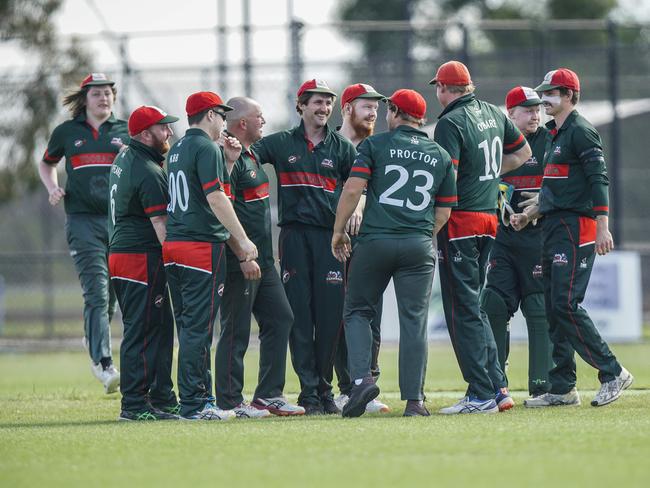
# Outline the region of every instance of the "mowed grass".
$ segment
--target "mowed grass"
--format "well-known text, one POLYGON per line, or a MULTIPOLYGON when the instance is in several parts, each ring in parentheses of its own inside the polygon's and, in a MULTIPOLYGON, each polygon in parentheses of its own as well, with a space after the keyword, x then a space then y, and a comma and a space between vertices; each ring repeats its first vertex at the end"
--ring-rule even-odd
MULTIPOLYGON (((428 418, 403 419, 397 380, 397 347, 385 346, 380 357, 382 398, 394 411, 388 415, 366 415, 356 420, 337 417, 247 420, 207 423, 118 423, 119 395, 106 396, 90 373, 86 353, 0 355, 0 486, 207 486, 412 486, 588 486, 647 487, 650 450, 650 343, 614 346, 617 356, 636 377, 634 385, 618 402, 600 409, 588 406, 598 385, 595 372, 580 361, 578 385, 584 402, 581 407, 529 411, 521 406, 526 395, 526 345, 514 345, 509 373, 518 407, 498 415, 447 417, 435 414, 428 418)), ((450 346, 437 343, 430 348, 427 382, 428 406, 432 412, 458 399, 465 388, 450 346)), ((257 349, 247 355, 246 390, 249 396, 255 385, 257 349)), ((286 392, 295 400, 299 383, 289 367, 286 392)))

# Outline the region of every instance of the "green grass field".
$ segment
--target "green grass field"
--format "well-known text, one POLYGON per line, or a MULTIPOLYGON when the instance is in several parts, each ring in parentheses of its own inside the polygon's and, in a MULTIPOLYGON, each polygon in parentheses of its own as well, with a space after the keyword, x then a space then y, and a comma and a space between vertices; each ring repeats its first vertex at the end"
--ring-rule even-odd
MULTIPOLYGON (((583 401, 582 407, 531 411, 520 406, 526 395, 526 346, 515 344, 511 357, 510 379, 518 407, 499 415, 403 419, 397 384, 397 350, 391 346, 382 350, 381 398, 393 408, 393 414, 348 419, 329 417, 286 419, 238 420, 222 423, 118 423, 119 395, 106 396, 91 375, 85 352, 46 354, 0 354, 0 487, 44 486, 241 486, 253 484, 268 486, 513 486, 618 487, 647 486, 650 451, 650 343, 617 345, 614 351, 636 378, 634 386, 615 404, 597 409, 588 405, 598 385, 594 371, 581 362, 579 366, 579 385, 583 401)), ((427 381, 428 407, 432 412, 462 396, 464 385, 448 345, 431 345, 427 381)), ((247 391, 252 392, 256 372, 257 350, 248 354, 247 391)), ((298 381, 290 368, 286 386, 289 397, 295 399, 298 381)))

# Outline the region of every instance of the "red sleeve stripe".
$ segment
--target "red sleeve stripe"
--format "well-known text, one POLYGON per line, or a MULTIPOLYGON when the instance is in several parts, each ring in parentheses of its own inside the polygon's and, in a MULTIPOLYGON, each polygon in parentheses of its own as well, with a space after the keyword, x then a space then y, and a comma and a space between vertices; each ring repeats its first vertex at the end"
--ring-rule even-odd
POLYGON ((144 209, 145 214, 149 214, 163 210, 167 209, 167 204, 159 204, 161 205, 156 205, 148 207, 144 209))
POLYGON ((458 199, 457 195, 455 196, 447 196, 449 197, 441 196, 436 196, 435 200, 436 202, 445 203, 453 203, 458 201, 458 199))
POLYGON ((47 162, 45 163, 53 164, 57 163, 60 161, 61 157, 56 157, 50 156, 47 150, 47 148, 43 157, 43 161, 47 162))
POLYGON ((519 138, 514 142, 509 144, 505 144, 504 149, 508 150, 512 149, 516 147, 524 141, 524 137, 523 134, 520 134, 519 138))
POLYGON ((231 185, 232 184, 227 183, 223 183, 223 190, 227 197, 234 201, 235 199, 234 195, 232 194, 231 185))
POLYGON ((459 160, 457 159, 453 159, 452 157, 452 161, 451 159, 453 165, 456 166, 458 166, 459 162, 459 160))
POLYGON ((206 190, 212 187, 213 186, 217 185, 217 184, 221 186, 221 182, 219 178, 216 178, 216 179, 202 185, 202 189, 205 190, 206 190))
POLYGON ((593 211, 598 212, 607 212, 609 211, 609 207, 607 206, 595 206, 597 207, 593 207, 593 211))
POLYGON ((357 172, 367 174, 369 175, 373 173, 372 172, 370 168, 358 166, 354 166, 351 170, 351 172, 357 172))

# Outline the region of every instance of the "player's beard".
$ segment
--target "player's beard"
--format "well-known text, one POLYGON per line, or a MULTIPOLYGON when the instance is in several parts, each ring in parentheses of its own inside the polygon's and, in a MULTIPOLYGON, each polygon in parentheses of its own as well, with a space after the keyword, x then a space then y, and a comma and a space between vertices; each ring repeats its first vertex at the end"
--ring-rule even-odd
POLYGON ((151 134, 153 135, 154 143, 154 149, 162 155, 166 154, 170 149, 170 145, 168 141, 168 139, 162 140, 164 139, 159 139, 155 134, 151 134))
POLYGON ((350 122, 352 127, 359 139, 364 139, 370 136, 374 133, 374 129, 376 118, 368 118, 364 119, 358 116, 357 115, 354 107, 352 107, 351 117, 350 122))

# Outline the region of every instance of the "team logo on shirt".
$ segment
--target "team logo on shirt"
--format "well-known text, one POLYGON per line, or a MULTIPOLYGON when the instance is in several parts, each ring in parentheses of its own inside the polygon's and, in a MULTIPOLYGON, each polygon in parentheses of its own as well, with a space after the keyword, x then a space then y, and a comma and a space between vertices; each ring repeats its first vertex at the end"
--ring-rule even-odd
POLYGON ((288 270, 284 270, 282 274, 282 282, 286 284, 289 280, 291 276, 291 275, 288 270))
POLYGON ((154 306, 158 308, 161 308, 164 300, 163 296, 159 294, 154 299, 154 306))
POLYGON ((417 145, 419 144, 419 140, 416 136, 412 136, 409 143, 417 145))
POLYGON ((459 250, 453 257, 453 262, 458 263, 462 262, 463 260, 463 259, 459 250))
POLYGON ((111 144, 120 146, 123 145, 123 142, 121 138, 119 137, 113 137, 111 141, 111 144))
POLYGON ((586 258, 582 258, 579 265, 580 269, 587 269, 588 265, 587 264, 587 258, 585 257, 586 258))
POLYGON ((543 274, 541 265, 536 265, 533 267, 532 274, 533 278, 541 278, 543 274))
POLYGON ((561 146, 558 145, 554 147, 553 154, 555 155, 560 155, 561 153, 561 146))
POLYGON ((225 287, 223 283, 220 283, 217 290, 218 295, 221 296, 223 295, 224 289, 225 287))
POLYGON ((289 155, 288 162, 290 164, 294 164, 298 159, 299 158, 295 155, 291 155, 290 157, 289 155))
POLYGON ((552 264, 557 265, 563 265, 561 266, 568 264, 568 260, 566 254, 564 253, 555 253, 553 259, 552 264))
POLYGON ((249 173, 251 179, 255 179, 256 175, 256 171, 255 170, 251 170, 249 173))
POLYGON ((342 283, 343 281, 342 271, 328 271, 327 275, 325 279, 326 283, 334 285, 338 285, 342 283))
POLYGON ((333 168, 334 166, 334 164, 332 160, 328 159, 323 159, 321 163, 321 166, 329 168, 333 168))
POLYGON ((524 163, 524 165, 529 166, 538 166, 539 163, 535 156, 532 156, 531 158, 524 163))
POLYGON ((81 147, 86 142, 85 139, 79 139, 74 141, 74 146, 77 147, 81 147))

